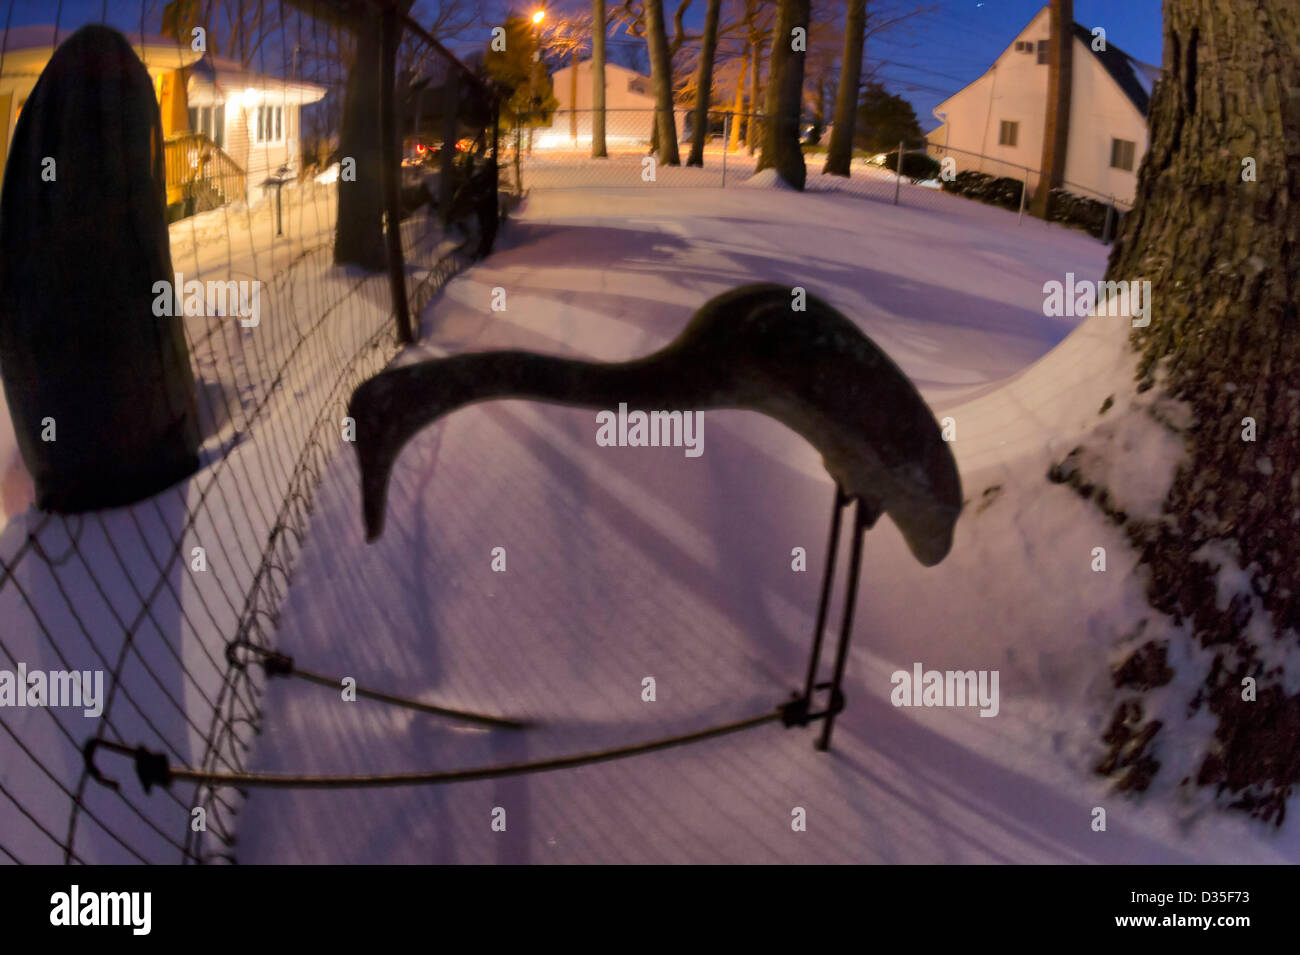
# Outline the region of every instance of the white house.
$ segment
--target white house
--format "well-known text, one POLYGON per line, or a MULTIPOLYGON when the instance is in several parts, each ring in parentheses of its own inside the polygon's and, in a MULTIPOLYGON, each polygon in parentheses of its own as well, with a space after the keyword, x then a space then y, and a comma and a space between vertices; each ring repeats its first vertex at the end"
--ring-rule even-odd
POLYGON ((187 87, 188 127, 190 134, 204 134, 244 172, 248 198, 256 198, 262 194, 262 182, 286 165, 297 175, 301 154, 300 107, 319 101, 324 95, 325 87, 299 80, 287 80, 247 70, 235 61, 207 55, 189 70, 187 87))
MULTIPOLYGON (((195 52, 174 38, 127 33, 128 40, 153 80, 160 111, 163 136, 167 202, 178 205, 188 198, 197 198, 200 209, 239 199, 256 199, 263 194, 262 182, 285 164, 296 169, 300 161, 300 107, 320 100, 326 92, 323 86, 248 71, 234 61, 195 52)), ((7 32, 4 56, 0 58, 0 176, 3 172, 15 123, 35 84, 58 45, 74 31, 49 25, 18 27, 7 32)))
MULTIPOLYGON (((1043 7, 981 77, 941 103, 934 111, 943 124, 928 134, 932 154, 953 156, 959 171, 966 169, 1019 178, 1041 166, 1048 94, 1049 7, 1043 7)), ((1067 190, 1095 198, 1111 197, 1130 204, 1135 196, 1137 171, 1148 144, 1147 108, 1158 68, 1130 57, 1105 37, 1104 50, 1092 30, 1073 22, 1070 120, 1064 176, 1067 190)), ((1030 173, 1030 190, 1037 187, 1037 174, 1030 173)))
MULTIPOLYGON (((42 72, 59 44, 76 31, 65 28, 56 29, 53 24, 10 28, 6 31, 4 52, 0 59, 0 175, 3 174, 17 119, 42 72)), ((170 82, 178 70, 195 62, 201 55, 180 44, 173 38, 134 33, 126 35, 134 51, 144 64, 153 82, 161 105, 170 95, 170 82)))
MULTIPOLYGON (((633 147, 640 148, 649 142, 655 102, 650 78, 630 69, 606 62, 605 70, 606 142, 609 149, 633 147)), ((553 93, 559 104, 549 127, 538 127, 535 143, 538 148, 590 148, 592 136, 593 81, 591 59, 565 67, 552 74, 553 93)), ((688 108, 678 107, 674 110, 679 145, 683 140, 688 108)))

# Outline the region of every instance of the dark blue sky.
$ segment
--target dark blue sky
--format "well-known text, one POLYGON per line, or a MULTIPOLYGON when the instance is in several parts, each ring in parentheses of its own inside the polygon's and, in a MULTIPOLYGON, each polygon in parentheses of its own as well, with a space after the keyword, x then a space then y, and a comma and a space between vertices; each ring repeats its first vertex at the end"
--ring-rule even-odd
MULTIPOLYGON (((888 88, 912 101, 924 130, 937 125, 930 112, 936 104, 982 74, 1001 51, 1044 4, 1044 0, 930 0, 921 4, 935 10, 914 18, 885 35, 868 41, 867 61, 876 64, 888 88)), ((1087 27, 1104 26, 1109 41, 1140 60, 1160 65, 1162 52, 1160 0, 1075 0, 1075 19, 1087 27)), ((62 20, 71 26, 99 19, 106 8, 109 21, 119 25, 138 24, 142 6, 149 10, 147 28, 155 32, 161 0, 154 5, 148 0, 62 0, 62 20)), ((0 17, 11 9, 13 25, 53 22, 60 0, 0 0, 0 17)), ((697 31, 702 24, 706 0, 694 0, 685 21, 697 31)), ((544 5, 559 10, 589 10, 589 0, 552 0, 544 5)), ((491 0, 484 7, 513 6, 531 11, 539 0, 516 0, 512 4, 491 0)), ((680 0, 664 0, 670 16, 680 0)), ((908 5, 912 0, 888 0, 889 5, 908 5)))
MULTIPOLYGON (((899 27, 888 36, 868 41, 867 59, 881 64, 879 68, 888 88, 910 99, 925 130, 938 124, 930 112, 944 98, 980 76, 1045 2, 1034 0, 935 0, 936 11, 899 27)), ((1075 0, 1075 19, 1088 28, 1105 27, 1108 41, 1140 60, 1159 65, 1162 58, 1162 20, 1159 0, 1075 0)))

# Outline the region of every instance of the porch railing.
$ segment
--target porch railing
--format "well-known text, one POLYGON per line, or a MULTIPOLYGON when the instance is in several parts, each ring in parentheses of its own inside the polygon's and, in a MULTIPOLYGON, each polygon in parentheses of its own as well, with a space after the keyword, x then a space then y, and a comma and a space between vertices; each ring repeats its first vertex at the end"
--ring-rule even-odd
POLYGON ((244 198, 246 194, 246 172, 205 133, 187 133, 165 141, 165 170, 168 198, 178 195, 185 200, 193 199, 193 212, 205 211, 244 198))

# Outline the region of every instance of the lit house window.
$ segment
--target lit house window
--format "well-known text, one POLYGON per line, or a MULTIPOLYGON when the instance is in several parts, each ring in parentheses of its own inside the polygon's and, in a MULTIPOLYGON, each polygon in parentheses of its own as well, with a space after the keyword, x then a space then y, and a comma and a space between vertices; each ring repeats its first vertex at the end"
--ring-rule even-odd
POLYGON ((1012 121, 1000 121, 999 145, 1014 147, 1017 145, 1018 135, 1018 122, 1012 121))
POLYGON ((256 142, 280 142, 284 140, 283 116, 283 106, 258 106, 257 113, 256 142))
POLYGON ((1128 171, 1133 171, 1135 156, 1135 142, 1112 138, 1112 147, 1110 167, 1128 171))
POLYGON ((214 106, 190 107, 188 111, 189 115, 189 128, 191 132, 204 134, 210 137, 218 147, 224 148, 224 129, 225 109, 223 105, 214 106))

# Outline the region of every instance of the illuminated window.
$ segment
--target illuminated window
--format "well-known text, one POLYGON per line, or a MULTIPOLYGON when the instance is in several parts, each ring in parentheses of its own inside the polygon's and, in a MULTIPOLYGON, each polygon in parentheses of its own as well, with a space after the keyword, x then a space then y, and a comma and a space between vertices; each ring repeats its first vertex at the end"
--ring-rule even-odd
POLYGON ((277 106, 259 106, 257 110, 257 119, 256 142, 280 142, 284 141, 283 107, 277 106))

